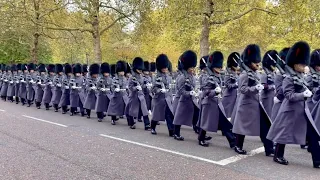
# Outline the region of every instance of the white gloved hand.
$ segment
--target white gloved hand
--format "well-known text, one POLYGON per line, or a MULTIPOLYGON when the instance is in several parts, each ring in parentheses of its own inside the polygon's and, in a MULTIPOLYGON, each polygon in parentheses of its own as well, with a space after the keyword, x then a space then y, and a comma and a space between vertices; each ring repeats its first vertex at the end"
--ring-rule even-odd
POLYGON ((98 89, 94 86, 90 88, 92 89, 90 90, 94 90, 98 89))
POLYGON ((65 86, 65 89, 69 89, 69 86, 65 86))
POLYGON ((10 84, 13 84, 13 81, 10 81, 10 84))
POLYGON ((196 94, 196 92, 194 91, 190 91, 190 95, 193 96, 197 95, 196 94))
POLYGON ((269 89, 275 89, 275 85, 269 85, 269 89))
POLYGON ((39 82, 36 84, 41 85, 41 82, 39 82))
POLYGON ((152 86, 152 84, 150 83, 148 83, 146 84, 147 88, 151 88, 152 86))
POLYGON ((19 83, 19 81, 16 81, 16 83, 19 83))
POLYGON ((61 84, 57 84, 57 87, 61 87, 62 85, 61 84))
POLYGON ((47 84, 51 85, 54 83, 50 82, 47 84))
POLYGON ((275 104, 280 102, 280 100, 276 97, 274 97, 274 102, 275 104))
POLYGON ((261 84, 258 84, 254 87, 259 91, 264 89, 264 86, 261 84))
POLYGON ((119 88, 115 88, 115 92, 120 92, 120 89, 119 88))
POLYGON ((305 90, 303 93, 304 97, 307 97, 308 98, 312 96, 312 92, 309 90, 305 90))
POLYGON ((213 90, 217 93, 215 94, 220 94, 221 92, 222 91, 220 87, 217 87, 213 90))
POLYGON ((163 88, 161 89, 160 90, 161 93, 166 93, 167 91, 167 90, 163 88))
POLYGON ((75 89, 76 89, 76 86, 73 86, 70 88, 75 89))
POLYGON ((32 79, 30 82, 30 83, 34 84, 35 83, 32 79))
POLYGON ((142 87, 140 86, 138 86, 136 87, 138 91, 141 91, 142 89, 142 87))
POLYGON ((238 86, 238 82, 236 82, 235 85, 238 86))

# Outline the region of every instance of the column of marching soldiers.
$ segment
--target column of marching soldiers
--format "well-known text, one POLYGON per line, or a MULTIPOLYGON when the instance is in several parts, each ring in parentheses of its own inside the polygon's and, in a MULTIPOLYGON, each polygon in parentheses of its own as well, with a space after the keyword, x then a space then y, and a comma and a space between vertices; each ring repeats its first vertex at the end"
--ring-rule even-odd
POLYGON ((260 136, 265 149, 265 155, 273 157, 274 161, 280 164, 287 165, 288 161, 284 158, 285 144, 297 144, 310 152, 314 168, 320 168, 320 149, 319 145, 320 137, 320 87, 319 83, 320 67, 320 50, 311 51, 309 45, 301 40, 289 48, 285 48, 280 52, 269 50, 261 57, 259 45, 252 44, 248 45, 241 54, 234 52, 228 56, 226 70, 222 71, 224 58, 220 51, 216 51, 197 62, 197 55, 192 51, 186 51, 179 58, 177 71, 173 72, 170 60, 165 54, 160 54, 155 61, 150 63, 139 57, 135 58, 132 64, 120 60, 112 66, 107 63, 87 65, 75 64, 25 64, 1 65, 0 95, 3 100, 13 102, 25 104, 29 107, 34 104, 39 110, 43 104, 47 111, 53 106, 55 113, 61 109, 63 115, 69 112, 71 116, 79 115, 91 118, 91 110, 95 110, 99 123, 107 116, 111 116, 111 124, 115 125, 118 120, 126 117, 129 129, 135 129, 136 121, 144 122, 145 130, 151 130, 151 134, 156 135, 156 127, 160 121, 166 121, 169 136, 179 141, 183 141, 184 137, 180 133, 181 126, 191 126, 198 135, 199 145, 206 147, 212 138, 206 135, 206 131, 215 132, 221 129, 222 135, 226 137, 230 147, 238 154, 247 154, 243 147, 245 136, 260 136), (197 64, 201 72, 196 74, 197 64), (307 66, 311 71, 305 72, 307 66))

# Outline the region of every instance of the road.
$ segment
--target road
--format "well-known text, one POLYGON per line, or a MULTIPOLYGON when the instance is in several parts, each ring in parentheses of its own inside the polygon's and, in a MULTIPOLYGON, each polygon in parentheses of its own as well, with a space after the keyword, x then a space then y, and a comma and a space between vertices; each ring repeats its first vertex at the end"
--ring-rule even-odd
POLYGON ((114 127, 110 123, 110 117, 99 123, 95 117, 89 119, 82 117, 65 115, 50 110, 38 109, 1 101, 0 106, 0 179, 42 179, 131 179, 158 179, 198 179, 246 179, 289 179, 293 180, 309 179, 320 179, 320 170, 312 168, 311 156, 306 150, 302 150, 299 146, 287 146, 285 156, 289 162, 288 166, 279 165, 273 162, 271 157, 266 157, 263 152, 262 144, 258 137, 246 137, 244 147, 251 153, 246 156, 237 155, 234 151, 229 148, 226 138, 218 134, 209 134, 213 137, 208 148, 197 145, 197 136, 190 128, 184 127, 181 133, 186 139, 182 142, 176 141, 168 136, 166 125, 162 124, 156 128, 159 135, 151 135, 149 131, 144 131, 142 122, 137 124, 137 129, 133 130, 129 129, 125 119, 120 119, 114 127))

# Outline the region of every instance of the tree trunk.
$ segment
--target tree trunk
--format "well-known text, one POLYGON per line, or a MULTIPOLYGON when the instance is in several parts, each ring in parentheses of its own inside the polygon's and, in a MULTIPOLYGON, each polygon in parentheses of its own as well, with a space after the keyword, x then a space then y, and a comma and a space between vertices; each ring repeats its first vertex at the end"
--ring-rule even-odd
POLYGON ((39 35, 37 32, 33 34, 33 46, 31 50, 31 55, 33 63, 37 64, 38 62, 38 49, 39 39, 39 35))
POLYGON ((209 43, 209 39, 210 27, 208 18, 206 16, 203 18, 202 25, 202 29, 200 39, 200 57, 201 57, 205 56, 209 54, 209 49, 210 47, 209 43))
POLYGON ((102 59, 101 44, 101 37, 99 27, 100 22, 99 21, 99 7, 100 5, 99 0, 94 0, 93 2, 92 0, 93 6, 93 12, 92 16, 93 20, 92 22, 93 32, 92 34, 93 38, 93 44, 94 48, 95 62, 100 63, 102 63, 102 59))

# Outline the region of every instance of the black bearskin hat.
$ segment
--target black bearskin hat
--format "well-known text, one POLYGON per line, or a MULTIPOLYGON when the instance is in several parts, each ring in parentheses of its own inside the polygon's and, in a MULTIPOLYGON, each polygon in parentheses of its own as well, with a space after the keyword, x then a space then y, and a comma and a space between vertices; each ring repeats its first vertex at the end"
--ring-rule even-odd
POLYGON ((260 63, 261 61, 260 47, 258 45, 254 44, 249 44, 251 45, 248 45, 245 49, 243 53, 243 60, 246 65, 250 65, 252 63, 260 63))
POLYGON ((100 70, 101 74, 106 73, 110 73, 110 65, 107 63, 102 63, 100 67, 100 70))
POLYGON ((186 70, 192 67, 196 67, 197 65, 197 57, 196 53, 190 50, 186 51, 180 56, 180 58, 181 64, 180 64, 182 67, 182 69, 186 70))
POLYGON ((20 62, 19 64, 18 62, 17 67, 18 72, 20 70, 21 72, 22 68, 22 64, 20 62))
POLYGON ((277 58, 277 64, 279 64, 283 70, 285 67, 285 63, 284 62, 286 61, 286 57, 290 48, 285 48, 280 51, 279 55, 282 60, 281 60, 277 58))
POLYGON ((168 55, 162 54, 160 54, 156 59, 156 67, 157 71, 161 72, 161 69, 168 68, 169 68, 169 62, 170 62, 167 56, 168 55))
POLYGON ((9 65, 6 66, 6 70, 7 72, 11 71, 11 66, 9 65))
POLYGON ((27 64, 22 64, 21 67, 22 72, 23 71, 28 70, 28 68, 27 64))
POLYGON ((17 71, 17 65, 16 64, 12 64, 11 67, 11 71, 17 71))
POLYGON ((311 54, 310 65, 312 68, 315 68, 315 66, 320 66, 320 49, 316 49, 318 50, 314 50, 311 54))
POLYGON ((240 55, 238 52, 233 52, 228 56, 227 63, 227 67, 229 68, 234 67, 238 67, 239 65, 239 58, 237 58, 241 56, 240 55))
POLYGON ((38 72, 46 72, 46 69, 44 64, 39 64, 38 68, 38 72))
POLYGON ((171 61, 169 61, 169 65, 168 68, 169 72, 172 72, 172 65, 171 61))
POLYGON ((82 73, 87 73, 88 71, 88 65, 87 64, 83 64, 82 67, 82 73))
POLYGON ((144 62, 142 58, 140 57, 136 57, 135 59, 134 57, 133 64, 133 69, 134 71, 139 70, 144 70, 145 69, 144 66, 144 62))
POLYGON ((116 66, 117 65, 113 64, 111 66, 111 73, 110 73, 113 77, 115 75, 116 71, 116 66))
POLYGON ((53 64, 48 64, 50 65, 46 65, 48 66, 46 67, 48 72, 55 72, 55 65, 53 64))
POLYGON ((272 70, 271 66, 275 67, 276 66, 276 62, 274 61, 272 61, 277 59, 278 52, 275 50, 270 50, 268 51, 264 54, 264 56, 262 61, 262 65, 263 67, 268 69, 269 70, 273 71, 273 68, 272 70), (273 59, 273 60, 271 58, 270 60, 269 54, 273 59))
POLYGON ((203 56, 200 60, 200 67, 199 67, 201 70, 205 68, 206 68, 206 64, 204 63, 208 63, 209 56, 207 55, 208 56, 203 56))
POLYGON ((67 74, 72 73, 72 66, 70 64, 66 63, 65 65, 64 63, 64 73, 67 74))
POLYGON ((150 63, 148 61, 144 61, 144 70, 142 71, 150 71, 150 63))
POLYGON ((1 70, 4 71, 6 71, 6 65, 4 64, 1 65, 1 70))
POLYGON ((34 63, 30 63, 29 62, 28 67, 29 72, 31 70, 35 70, 36 69, 36 65, 34 63))
POLYGON ((73 65, 72 70, 73 74, 80 73, 82 73, 82 69, 83 69, 82 65, 80 63, 76 63, 78 64, 73 65))
POLYGON ((151 72, 155 72, 156 70, 156 63, 155 62, 151 62, 150 65, 150 70, 151 72))
POLYGON ((100 68, 99 64, 93 63, 95 64, 91 64, 89 68, 89 71, 90 75, 97 74, 99 74, 100 70, 100 68))
POLYGON ((55 67, 55 72, 58 73, 63 72, 63 65, 61 64, 56 64, 55 67))
POLYGON ((127 74, 128 73, 132 73, 131 65, 127 62, 126 65, 126 69, 125 73, 127 74))
POLYGON ((294 64, 300 64, 309 65, 310 61, 310 49, 309 44, 303 41, 298 41, 300 42, 295 43, 290 49, 287 55, 286 60, 287 65, 293 68, 294 64))
POLYGON ((215 68, 222 68, 223 66, 223 62, 224 58, 222 53, 220 51, 216 51, 212 53, 209 57, 208 65, 210 69, 215 68))
POLYGON ((117 62, 116 65, 116 73, 121 72, 126 72, 127 70, 127 63, 125 61, 121 61, 121 60, 117 62))

